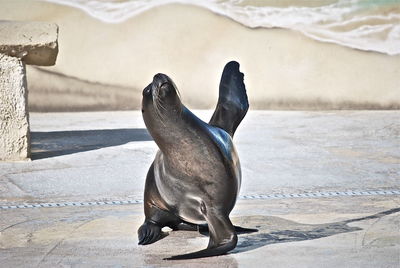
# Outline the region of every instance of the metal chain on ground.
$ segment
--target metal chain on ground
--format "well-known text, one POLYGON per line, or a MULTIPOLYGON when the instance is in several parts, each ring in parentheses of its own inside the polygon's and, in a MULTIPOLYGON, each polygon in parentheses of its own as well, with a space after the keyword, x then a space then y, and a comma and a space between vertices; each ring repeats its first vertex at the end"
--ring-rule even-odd
MULTIPOLYGON (((261 200, 280 199, 303 198, 319 198, 328 197, 351 196, 377 196, 396 195, 400 195, 400 190, 396 189, 392 189, 388 190, 362 190, 340 191, 318 192, 301 193, 281 194, 262 194, 244 195, 239 197, 239 199, 244 200, 261 200)), ((0 209, 10 209, 33 208, 41 208, 64 207, 74 207, 91 206, 114 205, 141 204, 144 200, 118 200, 116 201, 103 201, 81 202, 70 202, 48 203, 30 203, 14 205, 0 205, 0 209)))

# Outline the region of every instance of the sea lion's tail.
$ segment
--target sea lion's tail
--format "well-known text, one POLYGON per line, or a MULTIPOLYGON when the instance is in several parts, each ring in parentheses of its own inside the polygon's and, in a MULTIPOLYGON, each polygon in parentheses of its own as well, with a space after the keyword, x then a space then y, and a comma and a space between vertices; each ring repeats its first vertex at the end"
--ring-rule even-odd
POLYGON ((209 124, 223 129, 229 133, 233 137, 234 134, 238 126, 246 114, 249 106, 245 85, 243 81, 244 74, 239 71, 239 63, 235 61, 231 61, 225 65, 222 75, 219 88, 219 97, 217 105, 209 124))

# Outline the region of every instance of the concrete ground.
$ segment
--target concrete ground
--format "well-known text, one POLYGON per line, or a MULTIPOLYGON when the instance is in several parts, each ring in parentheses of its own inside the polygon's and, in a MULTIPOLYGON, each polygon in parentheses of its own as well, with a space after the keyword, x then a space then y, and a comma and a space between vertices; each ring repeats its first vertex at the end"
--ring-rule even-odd
MULTIPOLYGON (((193 232, 167 232, 165 238, 150 246, 137 246, 136 230, 143 221, 142 203, 144 179, 157 148, 146 131, 139 112, 60 113, 52 114, 31 114, 32 148, 32 162, 0 163, 0 267, 281 267, 400 267, 400 111, 358 111, 292 112, 250 111, 238 130, 234 140, 242 163, 243 181, 240 199, 231 215, 234 223, 241 226, 258 228, 259 232, 240 236, 237 248, 225 256, 186 261, 162 261, 164 257, 190 252, 206 247, 208 240, 206 236, 193 232), (122 205, 90 205, 86 202, 115 201, 119 204, 129 201, 140 203, 122 205), (47 206, 54 202, 66 207, 46 208, 12 208, 20 205, 47 206), (327 192, 336 194, 326 198, 327 192), (88 206, 74 206, 80 202, 88 206)), ((210 117, 212 111, 195 111, 204 120, 210 117)))

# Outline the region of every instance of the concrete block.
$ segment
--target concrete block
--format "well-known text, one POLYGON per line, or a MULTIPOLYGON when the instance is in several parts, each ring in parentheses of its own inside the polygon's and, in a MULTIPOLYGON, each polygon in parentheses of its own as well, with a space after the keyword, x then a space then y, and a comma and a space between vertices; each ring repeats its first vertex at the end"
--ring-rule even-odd
POLYGON ((29 123, 27 108, 27 87, 25 65, 20 59, 6 55, 0 53, 0 160, 7 160, 11 161, 28 159, 30 156, 29 123))
POLYGON ((33 65, 50 66, 55 64, 58 52, 58 27, 56 24, 44 22, 26 22, 4 21, 0 21, 0 53, 19 58, 23 60, 27 64, 33 65))
POLYGON ((29 64, 47 66, 54 65, 58 54, 58 26, 52 23, 38 22, 22 22, 0 21, 0 161, 5 160, 9 161, 29 159, 30 155, 29 124, 29 120, 27 108, 27 88, 25 64, 29 64))

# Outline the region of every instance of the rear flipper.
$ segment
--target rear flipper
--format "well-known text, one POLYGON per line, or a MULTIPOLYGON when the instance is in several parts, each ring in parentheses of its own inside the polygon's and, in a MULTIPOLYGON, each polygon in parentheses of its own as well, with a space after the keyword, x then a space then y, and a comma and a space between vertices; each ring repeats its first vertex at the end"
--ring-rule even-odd
POLYGON ((228 242, 228 243, 223 244, 213 248, 209 248, 195 252, 181 255, 173 256, 169 258, 164 258, 164 260, 180 260, 189 259, 200 258, 216 256, 225 254, 229 251, 235 248, 237 243, 237 236, 236 239, 228 242))
MULTIPOLYGON (((175 231, 181 230, 184 231, 198 231, 202 234, 204 235, 208 235, 209 233, 209 229, 207 224, 200 224, 202 225, 193 224, 186 222, 183 221, 173 226, 169 226, 175 231)), ((258 232, 258 229, 241 227, 239 226, 234 226, 234 228, 237 234, 242 234, 249 233, 258 232)))
POLYGON ((238 234, 242 234, 249 233, 258 232, 258 229, 250 228, 246 228, 238 226, 234 226, 235 230, 238 234))
POLYGON ((177 224, 168 226, 170 227, 175 231, 181 230, 182 231, 197 231, 199 230, 199 226, 195 224, 193 224, 186 222, 182 221, 177 224))
POLYGON ((234 134, 238 126, 246 114, 249 107, 249 105, 245 87, 243 80, 243 74, 239 70, 239 63, 232 61, 227 63, 223 71, 219 88, 219 97, 216 109, 209 123, 209 124, 223 129, 233 137, 234 134))
MULTIPOLYGON (((234 226, 234 228, 236 232, 238 235, 243 234, 249 233, 258 232, 258 229, 250 228, 246 228, 238 226, 234 226)), ((209 230, 208 225, 204 224, 206 225, 198 225, 197 229, 194 230, 198 230, 201 234, 206 235, 210 234, 209 233, 209 230)))
POLYGON ((212 213, 208 212, 206 216, 210 232, 210 238, 208 246, 206 249, 195 252, 182 255, 173 256, 169 258, 166 258, 166 260, 175 260, 188 259, 208 257, 220 255, 225 254, 229 251, 235 248, 238 240, 235 229, 230 220, 228 216, 222 215, 222 213, 212 213))

